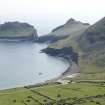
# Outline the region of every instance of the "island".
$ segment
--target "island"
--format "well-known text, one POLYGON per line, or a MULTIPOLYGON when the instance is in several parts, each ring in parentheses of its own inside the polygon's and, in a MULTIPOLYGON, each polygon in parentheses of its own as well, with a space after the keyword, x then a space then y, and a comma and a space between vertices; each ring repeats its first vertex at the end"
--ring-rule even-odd
POLYGON ((37 34, 37 30, 31 25, 27 23, 22 23, 15 21, 17 22, 7 22, 3 24, 0 25, 0 41, 35 41, 37 39, 38 35, 37 34))

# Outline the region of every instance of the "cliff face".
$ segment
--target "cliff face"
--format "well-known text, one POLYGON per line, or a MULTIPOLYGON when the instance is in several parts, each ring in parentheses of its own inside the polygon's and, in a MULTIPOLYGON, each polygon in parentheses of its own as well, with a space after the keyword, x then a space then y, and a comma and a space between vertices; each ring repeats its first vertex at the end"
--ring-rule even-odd
POLYGON ((12 22, 6 22, 8 23, 1 24, 0 27, 0 39, 13 39, 28 40, 35 40, 37 37, 37 33, 36 29, 32 26, 26 23, 12 22))
POLYGON ((70 61, 70 60, 76 62, 74 63, 78 64, 78 54, 75 52, 74 52, 72 48, 69 48, 65 47, 61 49, 47 48, 42 50, 42 52, 46 52, 45 53, 50 55, 53 56, 58 57, 62 57, 70 61))

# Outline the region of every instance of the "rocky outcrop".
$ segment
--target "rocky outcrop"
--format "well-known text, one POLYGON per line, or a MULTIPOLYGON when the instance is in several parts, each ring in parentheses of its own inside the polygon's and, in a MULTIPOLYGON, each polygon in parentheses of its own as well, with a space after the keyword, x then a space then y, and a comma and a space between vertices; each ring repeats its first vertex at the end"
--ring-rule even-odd
POLYGON ((77 65, 78 63, 78 54, 75 52, 74 52, 72 48, 65 47, 61 49, 48 48, 41 50, 43 52, 52 56, 58 57, 62 57, 68 60, 69 62, 70 60, 76 63, 77 65))
POLYGON ((4 41, 2 40, 6 41, 7 40, 17 40, 26 41, 24 40, 35 41, 36 40, 38 36, 37 37, 37 32, 35 28, 31 25, 30 25, 27 23, 13 22, 6 22, 8 23, 1 24, 0 27, 0 40, 4 41))

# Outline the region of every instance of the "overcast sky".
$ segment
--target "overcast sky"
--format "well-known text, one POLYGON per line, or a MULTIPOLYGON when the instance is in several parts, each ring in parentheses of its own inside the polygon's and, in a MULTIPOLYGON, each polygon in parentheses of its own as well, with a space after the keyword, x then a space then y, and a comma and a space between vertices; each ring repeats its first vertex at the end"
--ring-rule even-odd
POLYGON ((105 0, 0 0, 0 23, 3 23, 7 21, 14 21, 27 22, 35 26, 35 28, 37 28, 39 34, 45 34, 49 32, 54 28, 66 22, 68 19, 73 18, 80 21, 84 22, 88 22, 92 24, 98 20, 105 16, 105 0))

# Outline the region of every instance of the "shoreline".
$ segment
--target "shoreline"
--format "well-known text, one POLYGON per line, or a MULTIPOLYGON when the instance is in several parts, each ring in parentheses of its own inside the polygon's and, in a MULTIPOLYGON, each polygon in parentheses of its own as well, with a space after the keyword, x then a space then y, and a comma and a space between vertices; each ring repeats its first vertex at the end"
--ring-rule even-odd
POLYGON ((67 78, 65 77, 72 78, 73 78, 79 74, 80 69, 78 65, 74 62, 63 57, 60 57, 63 59, 67 61, 69 65, 69 67, 59 76, 53 79, 45 81, 45 83, 54 82, 58 81, 59 80, 67 78))
POLYGON ((37 83, 37 84, 32 84, 32 85, 30 84, 30 85, 23 85, 24 86, 10 87, 10 88, 0 89, 0 91, 3 91, 3 90, 11 90, 11 89, 14 89, 17 88, 18 89, 18 88, 32 88, 32 87, 39 87, 47 84, 52 82, 58 82, 59 80, 61 81, 67 77, 69 78, 73 78, 79 74, 79 67, 77 66, 77 64, 72 61, 69 60, 63 57, 60 57, 62 61, 63 58, 65 60, 68 62, 69 66, 62 74, 57 77, 54 78, 49 80, 46 80, 46 81, 40 83, 37 83), (76 69, 75 68, 76 68, 76 69), (75 70, 74 70, 75 69, 75 70), (75 72, 74 72, 75 71, 75 72))
MULTIPOLYGON (((79 71, 80 69, 79 69, 79 66, 76 63, 71 60, 66 59, 68 61, 69 64, 69 67, 65 70, 65 72, 62 74, 64 77, 65 75, 70 75, 71 74, 72 75, 72 74, 79 73, 79 71)), ((64 58, 65 59, 65 58, 64 58)))
POLYGON ((61 79, 67 77, 65 76, 69 76, 69 78, 71 74, 72 76, 70 77, 73 77, 77 75, 75 74, 79 74, 80 69, 78 63, 78 53, 75 52, 72 48, 73 47, 68 47, 60 48, 56 49, 58 48, 51 48, 47 47, 47 48, 41 50, 42 53, 45 53, 53 57, 60 58, 61 58, 67 61, 69 65, 69 67, 58 77, 54 79, 48 81, 56 80, 60 78, 61 79))
MULTIPOLYGON (((69 66, 65 69, 67 70, 63 70, 65 71, 58 76, 52 79, 46 80, 42 82, 34 84, 33 82, 33 84, 29 84, 28 86, 28 84, 26 85, 13 87, 7 88, 2 89, 2 87, 0 90, 5 90, 17 88, 28 87, 36 87, 42 85, 47 84, 51 82, 55 82, 59 80, 60 79, 62 79, 66 77, 71 77, 69 78, 73 77, 72 78, 76 76, 79 72, 79 68, 77 64, 70 59, 67 58, 63 56, 59 57, 60 56, 51 56, 53 57, 57 57, 59 59, 60 58, 63 62, 63 60, 67 61, 68 65, 69 66)), ((50 56, 52 55, 47 54, 50 56)), ((44 53, 45 53, 45 52, 44 51, 44 53)))

